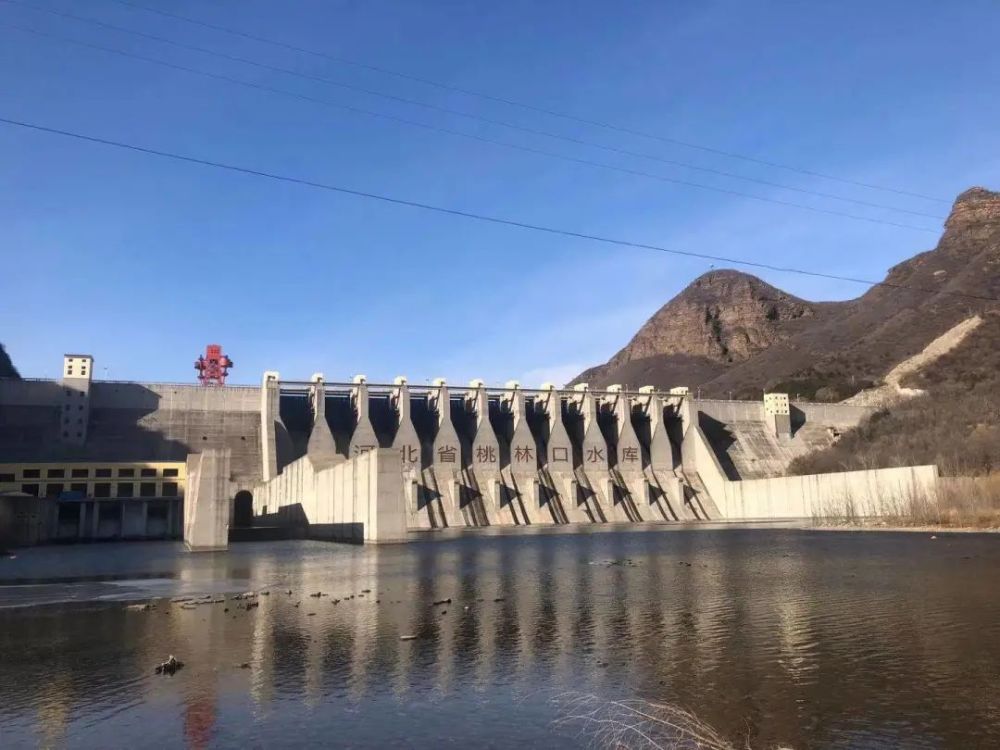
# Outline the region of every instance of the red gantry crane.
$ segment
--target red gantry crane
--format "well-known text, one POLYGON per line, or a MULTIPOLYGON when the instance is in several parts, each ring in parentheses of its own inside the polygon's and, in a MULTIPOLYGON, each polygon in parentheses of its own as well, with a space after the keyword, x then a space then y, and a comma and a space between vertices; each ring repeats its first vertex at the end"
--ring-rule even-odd
POLYGON ((194 364, 195 369, 199 371, 198 380, 205 386, 223 386, 230 368, 234 366, 233 361, 223 353, 221 345, 215 344, 210 344, 206 346, 205 354, 197 359, 194 364))

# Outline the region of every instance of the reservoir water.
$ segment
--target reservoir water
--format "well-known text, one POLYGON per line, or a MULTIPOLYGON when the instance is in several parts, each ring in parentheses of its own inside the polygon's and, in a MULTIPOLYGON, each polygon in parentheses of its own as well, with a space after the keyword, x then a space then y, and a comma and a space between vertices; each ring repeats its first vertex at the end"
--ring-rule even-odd
POLYGON ((227 553, 191 555, 175 543, 102 544, 25 549, 0 562, 0 747, 128 747, 573 748, 589 745, 596 728, 580 717, 578 698, 600 702, 633 699, 684 707, 739 747, 848 748, 1000 748, 1000 535, 832 532, 786 529, 720 529, 483 536, 375 548, 300 541, 235 544, 227 553), (154 667, 172 653, 186 665, 173 676, 154 675, 154 667), (207 595, 225 602, 198 604, 169 600, 207 595), (233 599, 235 593, 264 590, 253 600, 233 599), (156 607, 142 612, 128 606, 156 599, 156 607))

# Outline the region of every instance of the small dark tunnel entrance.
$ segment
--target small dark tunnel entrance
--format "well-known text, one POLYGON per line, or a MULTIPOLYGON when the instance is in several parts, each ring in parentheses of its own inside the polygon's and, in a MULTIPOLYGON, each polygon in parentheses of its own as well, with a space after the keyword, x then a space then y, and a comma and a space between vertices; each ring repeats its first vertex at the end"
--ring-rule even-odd
POLYGON ((253 526, 253 499, 252 495, 249 491, 243 490, 234 495, 233 527, 248 528, 253 526))

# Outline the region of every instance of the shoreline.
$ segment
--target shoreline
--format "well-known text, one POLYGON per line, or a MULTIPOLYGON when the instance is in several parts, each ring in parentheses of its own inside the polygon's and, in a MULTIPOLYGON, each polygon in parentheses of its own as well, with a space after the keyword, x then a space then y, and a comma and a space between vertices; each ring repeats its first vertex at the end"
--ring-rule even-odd
POLYGON ((888 525, 878 525, 862 523, 858 524, 842 524, 838 525, 826 523, 816 525, 800 527, 820 531, 847 531, 894 532, 929 533, 935 534, 943 533, 968 534, 972 533, 989 534, 1000 534, 1000 527, 988 527, 982 528, 970 526, 918 525, 910 526, 894 524, 888 525))

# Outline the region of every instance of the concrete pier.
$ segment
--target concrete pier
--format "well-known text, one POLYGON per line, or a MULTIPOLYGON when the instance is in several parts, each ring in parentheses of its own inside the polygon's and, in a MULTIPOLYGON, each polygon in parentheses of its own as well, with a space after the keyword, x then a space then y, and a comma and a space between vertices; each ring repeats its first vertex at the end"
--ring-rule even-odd
POLYGON ((528 422, 524 395, 519 383, 509 380, 501 400, 501 409, 510 420, 510 435, 504 437, 500 447, 503 480, 502 487, 502 507, 505 514, 509 514, 514 524, 527 526, 541 511, 539 472, 539 447, 528 422))
POLYGON ((263 481, 268 481, 276 476, 279 470, 278 457, 278 446, 277 424, 280 418, 279 409, 279 384, 280 374, 276 371, 267 371, 263 373, 260 391, 260 441, 261 477, 263 481))
POLYGON ((590 522, 629 521, 621 506, 614 503, 614 493, 610 471, 608 444, 598 424, 595 400, 586 383, 575 386, 570 410, 577 420, 574 432, 569 432, 572 439, 576 433, 574 444, 574 467, 582 497, 582 503, 590 522))
POLYGON ((484 382, 480 380, 473 380, 464 400, 464 405, 470 419, 472 431, 465 468, 466 478, 466 506, 470 515, 474 517, 477 525, 512 525, 517 522, 508 508, 501 508, 501 482, 500 445, 490 420, 489 405, 484 382))
POLYGON ((445 379, 439 378, 434 381, 434 389, 427 394, 428 407, 436 416, 435 432, 431 446, 429 466, 425 470, 425 488, 428 494, 426 505, 432 527, 478 525, 462 511, 462 488, 463 447, 454 426, 451 414, 451 400, 445 379))
POLYGON ((354 423, 348 448, 348 457, 354 457, 368 451, 378 449, 379 443, 370 417, 368 389, 366 383, 367 379, 365 375, 358 374, 352 379, 353 385, 350 395, 351 407, 354 418, 354 423))
POLYGON ((561 395, 553 384, 545 384, 542 388, 542 393, 535 402, 544 416, 542 426, 546 431, 539 441, 543 449, 540 460, 542 465, 539 474, 542 485, 543 502, 552 523, 584 523, 597 521, 587 514, 574 468, 575 449, 564 423, 561 395))
POLYGON ((199 454, 189 455, 187 463, 187 484, 184 507, 184 540, 189 550, 197 552, 227 549, 232 494, 229 479, 230 473, 231 453, 227 450, 211 449, 199 454))
POLYGON ((662 398, 650 387, 643 387, 637 401, 638 406, 644 416, 643 447, 645 464, 644 468, 650 493, 649 501, 653 517, 669 521, 690 520, 693 514, 685 507, 680 479, 675 472, 675 463, 672 448, 665 424, 665 406, 662 398))
POLYGON ((312 411, 313 422, 307 445, 306 454, 315 470, 320 471, 335 466, 347 459, 338 452, 326 415, 326 397, 323 373, 315 373, 311 379, 312 384, 309 394, 309 401, 312 411))
POLYGON ((646 478, 642 469, 642 447, 632 424, 632 405, 622 386, 610 386, 603 402, 609 427, 608 431, 612 437, 609 441, 609 456, 616 504, 630 521, 649 520, 649 495, 646 478))
POLYGON ((394 380, 394 388, 390 397, 390 406, 395 418, 395 431, 391 447, 399 453, 401 464, 404 497, 406 508, 408 526, 415 528, 430 528, 429 514, 421 512, 421 491, 423 452, 420 441, 412 421, 410 395, 406 376, 397 376, 394 380))

